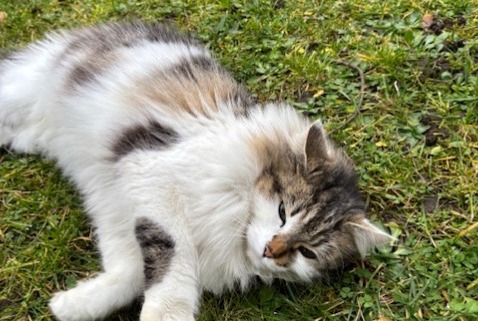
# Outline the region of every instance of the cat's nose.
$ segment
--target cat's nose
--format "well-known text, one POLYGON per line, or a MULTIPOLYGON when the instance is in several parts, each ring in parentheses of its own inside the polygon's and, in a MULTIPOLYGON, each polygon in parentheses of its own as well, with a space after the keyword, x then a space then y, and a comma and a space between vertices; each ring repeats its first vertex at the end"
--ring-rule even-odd
POLYGON ((289 250, 287 243, 284 238, 278 235, 275 235, 270 242, 267 243, 264 250, 263 256, 269 258, 278 258, 282 256, 288 252, 289 250))

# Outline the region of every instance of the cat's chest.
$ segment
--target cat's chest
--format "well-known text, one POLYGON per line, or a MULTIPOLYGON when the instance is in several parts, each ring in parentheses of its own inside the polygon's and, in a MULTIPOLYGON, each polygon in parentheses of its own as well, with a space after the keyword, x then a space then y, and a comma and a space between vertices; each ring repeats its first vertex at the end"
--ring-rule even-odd
POLYGON ((238 232, 229 233, 225 231, 222 233, 213 230, 210 235, 201 239, 197 246, 199 269, 199 282, 204 289, 215 293, 220 293, 227 289, 232 289, 238 285, 247 286, 249 280, 251 275, 248 271, 248 265, 246 257, 244 253, 244 245, 241 239, 232 237, 238 232))
POLYGON ((205 194, 197 201, 191 203, 190 211, 187 211, 189 226, 198 256, 199 280, 202 287, 215 293, 219 293, 226 289, 230 289, 238 285, 246 286, 250 277, 248 260, 246 254, 246 227, 244 223, 248 218, 248 210, 247 199, 233 192, 229 192, 205 194))

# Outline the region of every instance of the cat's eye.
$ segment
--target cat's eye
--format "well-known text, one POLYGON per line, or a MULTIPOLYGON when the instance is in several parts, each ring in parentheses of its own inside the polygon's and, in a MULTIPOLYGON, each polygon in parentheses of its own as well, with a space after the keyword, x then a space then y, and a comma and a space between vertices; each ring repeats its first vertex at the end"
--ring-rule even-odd
POLYGON ((299 252, 305 257, 311 259, 316 259, 317 257, 317 255, 313 252, 307 248, 303 246, 300 246, 298 249, 299 252))
POLYGON ((286 221, 286 216, 285 207, 283 202, 281 202, 279 206, 278 212, 279 214, 280 220, 281 218, 282 223, 281 227, 285 225, 286 221))

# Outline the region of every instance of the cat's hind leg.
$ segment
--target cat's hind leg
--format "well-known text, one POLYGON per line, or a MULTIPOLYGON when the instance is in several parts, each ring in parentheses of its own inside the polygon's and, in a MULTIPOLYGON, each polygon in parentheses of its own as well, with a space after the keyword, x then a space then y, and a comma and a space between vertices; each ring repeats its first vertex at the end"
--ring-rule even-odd
POLYGON ((102 319, 116 310, 128 305, 143 292, 144 286, 143 263, 141 251, 134 234, 134 219, 125 210, 128 205, 120 204, 120 200, 106 199, 106 193, 99 193, 98 197, 103 197, 102 207, 97 206, 89 211, 92 215, 98 238, 98 246, 102 256, 102 263, 104 271, 94 278, 79 282, 77 286, 69 290, 56 293, 50 302, 50 307, 54 315, 62 321, 81 321, 102 319))
POLYGON ((111 253, 107 254, 108 258, 104 259, 105 271, 91 279, 79 282, 75 288, 69 290, 56 293, 50 302, 50 308, 57 318, 63 321, 81 321, 102 319, 116 310, 121 308, 129 304, 142 293, 144 281, 142 260, 135 249, 127 248, 131 246, 124 237, 109 241, 118 243, 116 249, 118 253, 112 255, 111 253))

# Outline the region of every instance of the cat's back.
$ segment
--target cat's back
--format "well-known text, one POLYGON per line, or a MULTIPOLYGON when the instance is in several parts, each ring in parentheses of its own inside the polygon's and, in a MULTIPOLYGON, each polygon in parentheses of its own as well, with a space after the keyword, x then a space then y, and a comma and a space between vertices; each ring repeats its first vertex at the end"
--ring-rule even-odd
POLYGON ((123 83, 134 83, 142 79, 151 78, 155 72, 163 71, 182 62, 197 57, 210 58, 209 52, 191 36, 181 33, 173 26, 162 24, 148 24, 139 22, 131 23, 110 23, 68 31, 50 34, 44 42, 44 48, 49 49, 50 45, 60 43, 59 50, 51 54, 52 69, 56 70, 63 79, 65 90, 77 90, 83 87, 91 89, 98 89, 95 85, 108 86, 108 82, 118 86, 123 83))
POLYGON ((69 31, 63 31, 49 34, 46 38, 31 45, 0 62, 0 96, 3 105, 0 109, 0 118, 10 119, 12 136, 19 137, 17 128, 25 127, 25 142, 15 144, 22 150, 35 152, 47 148, 47 153, 56 146, 57 137, 63 137, 58 142, 57 154, 64 153, 64 144, 72 143, 79 148, 98 151, 96 159, 108 155, 117 138, 140 127, 144 133, 152 129, 167 128, 182 137, 195 136, 208 125, 247 115, 249 107, 254 104, 248 92, 214 59, 206 48, 192 37, 168 25, 133 22, 129 23, 111 23, 69 31))
POLYGON ((63 38, 64 48, 57 55, 59 71, 63 79, 61 88, 65 93, 78 92, 85 94, 88 90, 101 92, 112 100, 135 109, 138 113, 152 115, 159 114, 163 117, 174 117, 179 118, 188 116, 211 117, 222 109, 232 109, 235 114, 243 114, 252 101, 246 89, 242 86, 214 59, 206 48, 190 35, 181 32, 171 25, 135 22, 122 24, 114 23, 81 29, 68 34, 60 34, 59 39, 63 38))
MULTIPOLYGON (((50 34, 45 38, 12 55, 6 60, 0 61, 0 65, 6 65, 1 81, 15 88, 9 92, 26 93, 21 89, 37 90, 31 96, 48 103, 49 97, 67 104, 71 97, 89 98, 107 100, 113 105, 135 108, 135 112, 154 114, 159 110, 162 115, 177 116, 191 115, 210 116, 222 107, 232 105, 235 113, 241 114, 251 102, 249 94, 226 70, 219 65, 206 48, 190 35, 179 31, 174 26, 163 24, 150 24, 139 22, 111 23, 69 31, 62 31, 50 34)), ((135 114, 128 110, 129 115, 135 114)))

